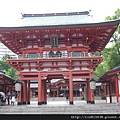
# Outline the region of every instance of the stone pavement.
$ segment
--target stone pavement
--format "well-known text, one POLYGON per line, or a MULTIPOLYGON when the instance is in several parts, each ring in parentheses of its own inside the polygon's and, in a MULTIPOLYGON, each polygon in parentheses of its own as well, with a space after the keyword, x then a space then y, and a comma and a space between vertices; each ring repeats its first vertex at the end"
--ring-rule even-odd
POLYGON ((47 101, 47 105, 37 105, 37 101, 31 101, 31 104, 29 105, 17 105, 17 101, 14 106, 11 105, 7 106, 9 105, 4 106, 0 106, 0 114, 120 114, 120 105, 116 103, 106 103, 106 101, 104 100, 97 100, 96 99, 95 104, 87 104, 86 101, 82 100, 84 101, 80 100, 82 101, 74 101, 74 105, 70 105, 65 101, 47 101))

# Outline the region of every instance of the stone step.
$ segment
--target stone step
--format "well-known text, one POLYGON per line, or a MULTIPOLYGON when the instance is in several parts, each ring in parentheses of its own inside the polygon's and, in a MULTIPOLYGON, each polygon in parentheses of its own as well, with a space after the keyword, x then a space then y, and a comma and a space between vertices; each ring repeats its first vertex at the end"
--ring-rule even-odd
MULTIPOLYGON (((51 97, 46 99, 49 101, 63 101, 67 98, 65 97, 51 97)), ((75 100, 73 101, 82 100, 83 97, 74 97, 73 99, 75 100)), ((101 97, 99 96, 95 96, 95 100, 101 100, 101 97)), ((39 99, 36 97, 30 99, 33 101, 37 101, 39 99)))
POLYGON ((36 107, 22 107, 24 106, 20 107, 22 106, 16 108, 16 107, 13 106, 11 107, 2 108, 2 111, 0 108, 0 113, 16 112, 23 112, 21 113, 28 112, 33 112, 35 113, 42 112, 40 113, 49 112, 47 113, 52 112, 56 112, 54 113, 63 112, 72 112, 76 113, 85 112, 93 113, 93 112, 97 113, 106 111, 107 112, 112 112, 110 113, 115 112, 119 112, 120 114, 120 110, 118 106, 114 106, 114 108, 109 106, 110 107, 105 107, 101 106, 97 107, 96 106, 92 107, 94 106, 85 107, 87 106, 83 107, 79 107, 81 106, 77 107, 72 106, 70 107, 46 107, 42 106, 36 107))
POLYGON ((48 104, 46 105, 37 105, 37 101, 32 101, 30 105, 17 105, 16 102, 14 106, 11 105, 1 106, 0 107, 0 114, 9 114, 7 113, 14 114, 24 114, 22 113, 29 114, 96 114, 94 113, 99 114, 111 114, 115 113, 116 114, 120 114, 120 108, 119 110, 120 106, 118 104, 114 103, 105 103, 105 101, 102 101, 98 100, 97 99, 96 104, 87 104, 86 101, 81 101, 83 102, 77 101, 76 101, 74 105, 70 105, 64 101, 58 101, 48 102, 48 104))

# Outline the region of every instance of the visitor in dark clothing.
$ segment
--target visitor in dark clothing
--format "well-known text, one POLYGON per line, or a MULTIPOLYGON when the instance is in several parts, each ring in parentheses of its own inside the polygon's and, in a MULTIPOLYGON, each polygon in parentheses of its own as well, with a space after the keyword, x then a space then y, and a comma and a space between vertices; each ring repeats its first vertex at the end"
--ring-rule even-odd
POLYGON ((10 103, 10 92, 8 90, 7 95, 7 100, 9 106, 10 103))

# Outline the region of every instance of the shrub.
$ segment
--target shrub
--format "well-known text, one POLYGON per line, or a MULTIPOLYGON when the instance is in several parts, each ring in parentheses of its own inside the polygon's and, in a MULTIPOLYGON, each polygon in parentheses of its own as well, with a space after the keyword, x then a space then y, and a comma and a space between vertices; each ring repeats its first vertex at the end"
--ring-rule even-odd
POLYGON ((102 94, 101 97, 102 100, 105 100, 106 98, 104 94, 102 94))

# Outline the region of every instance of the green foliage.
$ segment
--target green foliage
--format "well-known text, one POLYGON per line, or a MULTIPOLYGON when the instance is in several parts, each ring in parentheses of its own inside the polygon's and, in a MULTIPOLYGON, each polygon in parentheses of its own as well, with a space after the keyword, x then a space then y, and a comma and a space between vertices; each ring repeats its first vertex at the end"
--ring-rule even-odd
MULTIPOLYGON (((110 16, 108 16, 104 19, 107 20, 111 20, 120 19, 120 8, 119 8, 114 12, 114 15, 110 16)), ((120 24, 117 29, 118 34, 120 34, 120 24)))
POLYGON ((2 61, 6 61, 8 57, 8 54, 5 54, 2 59, 2 61))
POLYGON ((114 13, 114 15, 105 17, 105 20, 112 20, 119 19, 120 15, 120 8, 118 8, 114 13))
POLYGON ((16 72, 16 70, 12 68, 10 68, 9 70, 8 68, 7 75, 14 79, 17 79, 16 72))
POLYGON ((5 57, 4 55, 1 61, 0 59, 0 70, 4 71, 6 74, 7 75, 14 79, 17 79, 16 73, 17 71, 5 62, 7 58, 8 55, 6 53, 5 57))
POLYGON ((117 43, 113 45, 113 46, 109 48, 105 48, 102 53, 104 57, 104 59, 102 63, 97 66, 99 67, 97 67, 95 72, 94 77, 97 79, 103 75, 103 74, 109 70, 110 70, 119 65, 120 65, 120 42, 117 42, 117 43))
POLYGON ((7 72, 11 67, 4 61, 0 61, 0 69, 5 72, 7 72))
MULTIPOLYGON (((98 65, 98 67, 96 69, 95 73, 93 77, 95 77, 97 79, 103 75, 103 74, 109 70, 110 70, 119 65, 120 65, 120 25, 119 25, 116 31, 112 37, 110 41, 111 43, 112 41, 112 46, 108 48, 105 48, 102 52, 103 57, 104 55, 104 59, 102 63, 98 65)), ((104 19, 108 20, 112 20, 117 19, 120 17, 120 9, 117 9, 117 11, 115 11, 115 15, 111 16, 108 16, 104 19)))
POLYGON ((104 94, 102 94, 101 97, 102 100, 105 100, 106 98, 104 94))
POLYGON ((101 65, 100 63, 96 69, 95 74, 92 76, 96 79, 100 79, 98 78, 100 77, 108 70, 106 68, 108 67, 103 66, 105 65, 101 63, 101 65))
POLYGON ((100 93, 103 94, 104 94, 104 90, 102 86, 100 89, 100 93))

